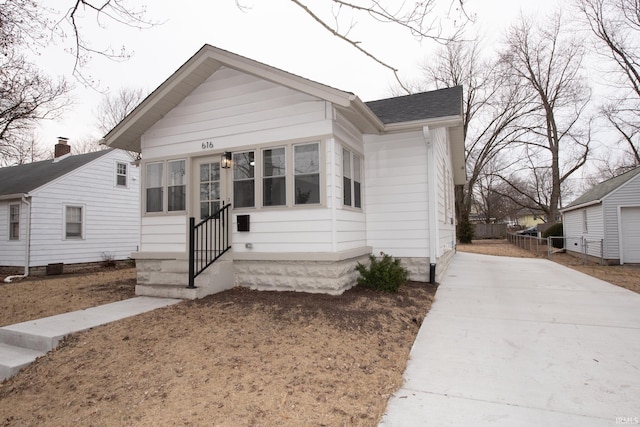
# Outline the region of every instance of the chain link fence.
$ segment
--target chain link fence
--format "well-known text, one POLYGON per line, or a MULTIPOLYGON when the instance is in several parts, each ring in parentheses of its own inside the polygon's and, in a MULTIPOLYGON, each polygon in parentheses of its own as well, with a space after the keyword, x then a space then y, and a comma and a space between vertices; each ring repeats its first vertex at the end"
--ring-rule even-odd
POLYGON ((507 241, 516 246, 534 253, 538 256, 545 256, 549 259, 552 259, 554 254, 559 253, 573 252, 583 260, 583 264, 587 264, 590 260, 597 261, 604 266, 604 242, 602 239, 598 240, 590 240, 586 239, 582 236, 578 237, 562 236, 551 236, 547 238, 517 234, 513 233, 507 233, 507 241))

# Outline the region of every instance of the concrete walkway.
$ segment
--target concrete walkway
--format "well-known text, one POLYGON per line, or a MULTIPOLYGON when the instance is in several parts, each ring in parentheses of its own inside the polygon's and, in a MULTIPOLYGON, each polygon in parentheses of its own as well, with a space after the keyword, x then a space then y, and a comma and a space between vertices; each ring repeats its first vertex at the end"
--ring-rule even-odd
POLYGON ((546 260, 497 257, 464 253, 457 253, 437 293, 435 301, 422 326, 412 349, 403 387, 391 398, 380 426, 577 426, 586 427, 640 424, 640 295, 546 260))
POLYGON ((159 308, 174 304, 182 300, 177 299, 142 297, 137 297, 87 309, 11 325, 0 328, 0 381, 16 374, 21 368, 26 366, 58 345, 63 338, 68 335, 159 308))

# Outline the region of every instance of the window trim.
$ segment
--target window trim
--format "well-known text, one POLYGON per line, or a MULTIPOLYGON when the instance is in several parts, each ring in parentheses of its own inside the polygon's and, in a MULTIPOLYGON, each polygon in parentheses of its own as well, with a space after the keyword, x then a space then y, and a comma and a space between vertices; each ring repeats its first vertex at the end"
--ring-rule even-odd
POLYGON ((188 178, 190 175, 190 162, 188 158, 184 157, 171 158, 155 160, 151 160, 143 164, 144 170, 141 174, 143 176, 143 180, 141 188, 142 198, 142 216, 173 215, 184 214, 188 211, 189 201, 190 199, 188 178), (169 210, 169 178, 168 180, 169 169, 168 164, 172 162, 177 162, 179 161, 184 162, 184 178, 182 186, 185 188, 184 207, 180 210, 169 210), (161 180, 161 186, 152 188, 161 188, 162 206, 161 210, 155 211, 147 211, 148 201, 147 192, 150 188, 148 185, 148 166, 158 164, 162 165, 161 180))
POLYGON ((288 156, 291 150, 287 150, 287 146, 278 146, 274 147, 268 147, 262 148, 260 152, 261 158, 261 166, 260 170, 261 182, 261 208, 287 207, 290 199, 289 195, 288 186, 290 179, 288 179, 288 174, 290 169, 288 166, 288 156), (268 180, 274 180, 280 178, 284 179, 284 204, 273 204, 267 205, 265 198, 266 193, 265 190, 265 185, 268 180), (266 151, 271 151, 280 150, 280 149, 284 150, 284 173, 280 175, 266 175, 265 154, 266 151))
POLYGON ((323 196, 322 190, 323 186, 323 169, 322 146, 319 140, 295 144, 292 144, 292 150, 291 160, 293 165, 292 168, 292 194, 291 207, 317 206, 323 206, 323 196), (318 171, 313 173, 306 173, 298 174, 296 173, 295 152, 296 147, 306 146, 307 145, 316 145, 318 150, 318 171), (296 191, 296 177, 301 176, 314 176, 318 175, 318 203, 297 203, 295 191, 296 191))
POLYGON ((341 202, 342 200, 342 206, 349 209, 362 210, 362 181, 363 173, 362 169, 363 163, 363 156, 351 149, 345 146, 342 146, 342 168, 341 172, 342 178, 342 186, 343 188, 341 202), (350 204, 345 203, 345 178, 349 179, 349 187, 350 204), (345 164, 345 153, 349 153, 349 176, 345 177, 345 172, 344 168, 345 164), (358 158, 359 172, 359 180, 356 180, 356 176, 355 159, 358 158), (358 201, 356 198, 356 182, 360 188, 358 201))
POLYGON ((129 186, 129 166, 127 162, 120 161, 116 161, 115 172, 115 186, 119 188, 128 188, 129 186), (122 176, 124 176, 124 179, 125 183, 123 184, 119 184, 118 179, 122 176), (125 170, 124 169, 124 174, 120 173, 120 169, 119 171, 120 166, 124 166, 125 170))
POLYGON ((255 209, 257 205, 256 201, 260 200, 260 195, 261 191, 258 190, 256 183, 257 179, 256 178, 260 176, 259 166, 262 159, 258 159, 257 153, 261 152, 256 149, 244 149, 246 150, 236 151, 232 153, 232 178, 231 176, 232 183, 233 205, 236 208, 235 186, 237 182, 253 182, 253 202, 251 206, 245 206, 237 207, 237 209, 255 209), (236 179, 235 175, 237 163, 234 156, 246 153, 253 154, 253 165, 248 164, 253 167, 253 176, 245 178, 236 179))
POLYGON ((79 204, 63 204, 63 240, 85 240, 85 224, 86 212, 85 205, 79 204), (80 209, 80 236, 68 236, 67 226, 68 224, 67 217, 68 209, 71 208, 76 208, 80 209))
POLYGON ((8 224, 9 224, 8 237, 9 241, 20 241, 20 214, 21 216, 20 207, 20 203, 10 203, 8 206, 8 217, 9 215, 8 224), (13 207, 17 207, 17 222, 12 220, 12 213, 11 211, 13 207), (17 223, 17 235, 13 235, 13 225, 17 223))
POLYGON ((325 144, 325 140, 318 138, 314 139, 300 139, 295 141, 267 143, 256 146, 244 147, 239 147, 232 154, 254 151, 255 170, 254 207, 236 207, 235 200, 233 193, 233 172, 231 175, 231 192, 233 211, 267 210, 300 209, 318 207, 326 206, 326 185, 325 144), (319 203, 295 204, 295 147, 314 144, 318 146, 319 181, 318 185, 319 197, 319 203), (264 159, 263 152, 266 150, 278 149, 279 148, 285 148, 285 166, 286 172, 285 177, 286 199, 286 204, 282 205, 268 206, 264 205, 263 183, 264 173, 264 159))
POLYGON ((582 217, 583 221, 583 233, 588 233, 588 217, 587 208, 584 208, 582 212, 583 213, 582 217))

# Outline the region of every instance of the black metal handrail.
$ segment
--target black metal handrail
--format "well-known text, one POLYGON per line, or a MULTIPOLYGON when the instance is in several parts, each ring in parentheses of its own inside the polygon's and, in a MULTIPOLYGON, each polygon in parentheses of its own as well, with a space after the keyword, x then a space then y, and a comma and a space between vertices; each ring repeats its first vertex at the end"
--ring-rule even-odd
POLYGON ((229 238, 229 213, 231 204, 224 205, 217 211, 197 224, 194 217, 190 217, 189 222, 189 279, 188 288, 195 288, 195 278, 206 269, 231 248, 229 238))

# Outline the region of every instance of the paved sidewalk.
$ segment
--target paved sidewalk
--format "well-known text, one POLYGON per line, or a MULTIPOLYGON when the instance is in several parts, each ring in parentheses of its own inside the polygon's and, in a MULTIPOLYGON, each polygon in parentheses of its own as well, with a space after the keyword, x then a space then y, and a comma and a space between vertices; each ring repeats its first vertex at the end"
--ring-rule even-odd
POLYGON ((607 426, 640 424, 640 295, 546 260, 497 257, 457 252, 436 295, 436 300, 422 325, 411 352, 403 386, 390 400, 380 426, 607 426))
POLYGON ((133 298, 95 307, 2 327, 0 327, 0 381, 11 376, 56 346, 65 336, 118 320, 177 303, 182 301, 178 299, 143 297, 133 298))

